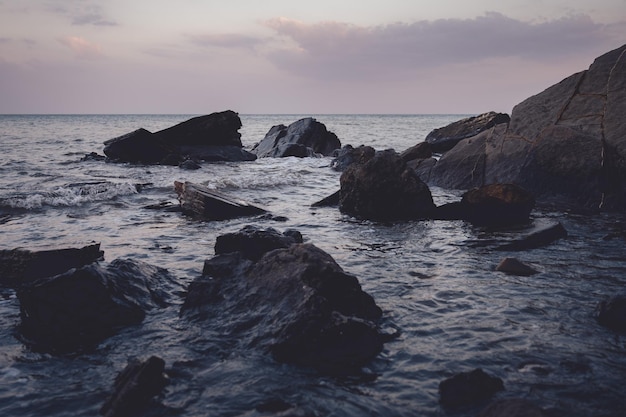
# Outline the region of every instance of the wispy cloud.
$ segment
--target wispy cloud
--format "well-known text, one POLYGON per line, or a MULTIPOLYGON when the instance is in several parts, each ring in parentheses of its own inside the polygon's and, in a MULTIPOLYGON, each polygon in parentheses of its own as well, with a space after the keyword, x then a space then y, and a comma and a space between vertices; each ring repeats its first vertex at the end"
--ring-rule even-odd
POLYGON ((67 17, 70 21, 72 25, 82 26, 86 25, 103 26, 118 26, 118 23, 107 17, 102 7, 96 4, 89 4, 82 1, 78 3, 74 3, 72 7, 68 9, 66 2, 60 3, 51 3, 47 5, 47 10, 52 13, 67 17))
POLYGON ((261 38, 235 33, 224 33, 222 34, 206 34, 188 35, 188 38, 193 44, 205 47, 234 48, 249 49, 247 50, 253 49, 257 46, 265 43, 265 40, 261 38))
POLYGON ((59 42, 72 50, 78 58, 83 59, 94 59, 102 57, 103 55, 101 46, 90 42, 80 37, 74 36, 68 36, 63 38, 59 39, 59 42))
POLYGON ((277 67, 305 76, 331 78, 374 78, 387 77, 389 73, 396 73, 459 64, 468 64, 490 59, 515 57, 533 60, 556 60, 572 54, 586 53, 601 43, 607 43, 614 32, 604 24, 595 23, 589 16, 579 15, 536 23, 526 22, 510 18, 498 13, 488 13, 472 19, 445 19, 367 27, 335 22, 308 24, 294 20, 282 18, 269 20, 264 24, 292 44, 273 51, 268 56, 277 67))

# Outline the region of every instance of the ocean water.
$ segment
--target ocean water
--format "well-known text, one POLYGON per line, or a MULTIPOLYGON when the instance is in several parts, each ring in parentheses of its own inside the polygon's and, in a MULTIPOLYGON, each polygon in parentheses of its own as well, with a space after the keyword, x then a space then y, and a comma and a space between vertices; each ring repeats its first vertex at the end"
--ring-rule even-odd
MULTIPOLYGON (((384 311, 382 326, 401 330, 400 337, 386 344, 384 351, 357 375, 339 378, 276 362, 259 352, 238 350, 204 329, 177 316, 183 295, 172 294, 179 301, 167 309, 150 313, 141 325, 129 327, 85 353, 58 356, 30 351, 16 336, 20 305, 12 290, 0 288, 0 416, 94 416, 111 392, 115 376, 131 358, 162 357, 166 362, 169 385, 145 414, 152 416, 258 416, 255 406, 278 397, 309 416, 474 416, 481 407, 454 412, 445 411, 438 403, 438 383, 454 374, 478 368, 503 379, 505 388, 496 398, 526 398, 557 416, 626 416, 626 337, 599 326, 593 315, 598 301, 623 290, 626 280, 624 217, 616 214, 586 215, 535 209, 532 222, 561 221, 570 235, 547 247, 518 253, 496 252, 493 246, 523 234, 525 230, 489 230, 457 221, 417 221, 386 224, 355 220, 333 208, 310 208, 311 204, 339 189, 339 174, 329 168, 330 158, 269 158, 239 163, 204 163, 199 171, 183 171, 176 167, 115 164, 80 159, 91 151, 102 153, 103 141, 142 127, 155 131, 188 119, 192 115, 0 115, 0 249, 74 247, 100 241, 106 261, 131 257, 169 270, 184 287, 201 273, 204 260, 212 256, 216 237, 251 224, 283 230, 297 228, 307 240, 329 253, 345 271, 355 275, 384 311), (194 181, 265 208, 286 221, 252 217, 216 222, 192 220, 179 213, 145 209, 146 205, 176 201, 173 181, 194 181), (509 276, 494 270, 504 256, 514 256, 541 271, 532 277, 509 276)), ((422 141, 428 132, 463 117, 458 115, 313 115, 339 136, 341 143, 401 151, 422 141)), ((250 149, 273 125, 290 123, 308 115, 241 115, 243 145, 250 149)), ((436 204, 458 200, 462 191, 431 188, 436 204)))

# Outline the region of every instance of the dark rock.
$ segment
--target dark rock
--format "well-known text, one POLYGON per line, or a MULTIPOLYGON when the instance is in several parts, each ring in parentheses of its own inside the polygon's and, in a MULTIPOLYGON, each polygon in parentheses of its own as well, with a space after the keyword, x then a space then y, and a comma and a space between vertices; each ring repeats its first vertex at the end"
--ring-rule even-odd
POLYGON ((100 244, 96 243, 79 248, 71 248, 44 250, 35 252, 19 248, 10 250, 0 250, 0 285, 8 287, 15 288, 38 279, 60 274, 73 268, 77 268, 103 259, 104 252, 100 250, 100 244))
POLYGON ((324 198, 321 200, 312 204, 312 207, 329 207, 338 206, 340 202, 341 193, 340 189, 329 196, 324 198))
POLYGON ((458 143, 464 139, 474 136, 495 126, 501 124, 507 124, 511 121, 509 115, 502 113, 497 113, 493 111, 476 116, 463 119, 452 123, 444 127, 432 130, 425 138, 425 142, 431 145, 432 152, 442 153, 451 149, 458 143))
POLYGON ((380 221, 388 221, 426 218, 431 216, 435 207, 428 187, 417 175, 414 171, 406 167, 405 163, 395 151, 390 150, 376 152, 374 156, 362 163, 352 164, 342 174, 340 180, 341 187, 340 208, 342 212, 359 218, 380 221))
POLYGON ((533 249, 546 246, 559 239, 567 237, 567 231, 560 222, 551 222, 546 224, 541 223, 535 226, 536 227, 523 237, 497 247, 496 250, 507 251, 517 251, 533 249))
POLYGON ((400 156, 404 161, 408 163, 410 161, 427 159, 432 157, 433 153, 431 144, 427 142, 421 142, 410 148, 402 152, 400 156))
POLYGON ((106 160, 106 156, 97 154, 96 152, 92 152, 88 154, 87 154, 82 158, 81 159, 82 162, 87 161, 102 161, 106 160))
POLYGON ((189 159, 187 159, 179 164, 179 168, 186 170, 196 170, 201 168, 201 167, 196 161, 189 159))
POLYGON ((486 401, 496 393, 504 389, 503 381, 499 378, 490 376, 480 369, 476 369, 470 372, 465 372, 457 374, 441 382, 439 385, 440 402, 444 408, 455 408, 476 405, 486 401))
POLYGON ((167 286, 176 287, 174 280, 167 271, 138 261, 118 259, 105 266, 92 264, 51 277, 41 279, 23 286, 18 290, 17 295, 20 302, 21 323, 19 327, 22 335, 38 350, 53 352, 68 352, 90 347, 116 332, 121 327, 140 323, 148 310, 167 306, 167 286))
POLYGON ((256 156, 242 149, 241 136, 238 130, 241 126, 241 122, 237 113, 230 110, 203 116, 195 117, 171 127, 154 133, 141 129, 104 142, 105 146, 104 153, 112 161, 152 164, 177 165, 186 159, 217 161, 245 161, 254 160, 256 156))
POLYGON ((175 190, 178 196, 183 213, 195 217, 201 218, 207 220, 224 220, 233 218, 257 215, 267 212, 263 209, 255 206, 241 200, 237 200, 198 184, 187 182, 183 183, 175 181, 175 190))
POLYGON ((546 415, 542 409, 536 405, 525 399, 512 398, 510 399, 504 399, 491 403, 479 413, 478 417, 546 417, 546 415))
POLYGON ((258 405, 255 407, 256 411, 261 412, 268 413, 266 412, 275 413, 285 411, 289 409, 293 408, 293 406, 285 401, 279 398, 271 398, 258 405))
POLYGON ((115 392, 113 394, 100 409, 100 413, 106 417, 118 417, 133 416, 141 414, 143 410, 149 403, 152 398, 160 394, 167 383, 167 379, 164 373, 165 365, 164 359, 153 356, 143 362, 136 359, 130 361, 124 369, 115 379, 114 388, 115 392))
POLYGON ((293 231, 281 233, 272 228, 265 229, 261 229, 255 226, 248 225, 239 231, 234 233, 228 233, 217 237, 214 250, 216 255, 227 253, 238 252, 245 258, 256 261, 262 257, 265 253, 275 249, 286 248, 296 243, 303 243, 302 236, 299 231, 293 231))
POLYGON ((361 146, 354 148, 350 145, 346 145, 336 152, 336 154, 331 162, 331 168, 337 171, 341 172, 345 171, 348 167, 354 163, 363 163, 372 158, 376 152, 374 148, 369 146, 361 146))
POLYGON ((620 294, 610 298, 610 299, 601 301, 596 310, 596 316, 599 323, 603 326, 615 331, 626 332, 626 294, 620 294))
POLYGON ((370 296, 362 290, 357 278, 344 272, 328 254, 311 244, 296 243, 272 229, 244 228, 239 238, 230 235, 228 249, 216 249, 216 256, 206 261, 202 276, 191 284, 181 312, 182 316, 201 321, 209 332, 226 335, 246 347, 254 347, 272 354, 276 360, 315 368, 323 372, 340 373, 357 369, 377 355, 381 350, 385 339, 378 330, 376 323, 383 313, 370 296), (240 251, 233 252, 238 242, 240 251))
POLYGON ((529 215, 535 204, 534 197, 529 193, 514 184, 492 184, 479 188, 473 189, 463 194, 461 201, 443 205, 437 208, 433 218, 444 220, 466 220, 476 225, 491 226, 500 226, 529 222, 529 215))
POLYGON ((515 258, 507 257, 500 262, 496 268, 496 271, 498 271, 513 275, 522 276, 528 276, 533 275, 538 273, 538 271, 515 258))
POLYGON ((508 126, 500 124, 470 139, 464 140, 443 156, 432 171, 430 183, 441 187, 465 189, 491 183, 514 183, 531 192, 540 202, 567 209, 600 209, 622 211, 626 208, 626 126, 625 118, 626 78, 626 44, 596 59, 589 69, 571 76, 515 106, 508 126), (471 140, 472 144, 462 145, 471 140))
POLYGON ((337 149, 341 147, 340 141, 334 133, 328 131, 325 125, 310 117, 296 121, 287 127, 283 125, 273 126, 259 143, 255 145, 251 151, 259 157, 282 157, 291 156, 304 157, 317 155, 330 156, 337 149))

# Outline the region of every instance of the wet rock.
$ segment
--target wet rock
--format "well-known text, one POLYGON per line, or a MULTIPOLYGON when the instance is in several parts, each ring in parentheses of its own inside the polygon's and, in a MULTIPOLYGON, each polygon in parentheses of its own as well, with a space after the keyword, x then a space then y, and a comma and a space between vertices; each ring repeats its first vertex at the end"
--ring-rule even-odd
POLYGON ((502 272, 513 275, 522 276, 528 276, 533 275, 538 273, 538 271, 515 258, 508 257, 505 258, 497 265, 496 270, 502 272))
POLYGON ((440 403, 446 408, 456 408, 479 404, 489 399, 496 393, 504 389, 503 381, 499 378, 491 376, 480 369, 476 369, 470 372, 465 372, 457 374, 441 382, 439 386, 440 403))
POLYGON ((111 161, 152 164, 177 165, 186 159, 190 159, 218 161, 243 161, 254 160, 256 156, 242 149, 241 136, 238 130, 241 126, 241 122, 237 113, 229 110, 208 115, 195 117, 171 127, 154 133, 142 128, 116 138, 105 141, 104 153, 111 161))
POLYGON ((179 164, 179 168, 186 170, 196 170, 201 168, 201 167, 196 161, 189 159, 187 159, 179 164))
POLYGON ((534 249, 548 245, 559 239, 567 237, 567 232, 563 225, 559 222, 539 222, 529 233, 522 237, 497 247, 496 250, 507 251, 517 251, 534 249))
POLYGON ((484 409, 478 414, 478 417, 546 417, 546 415, 541 408, 529 401, 524 399, 513 398, 511 399, 505 399, 493 402, 484 409))
POLYGON ((81 162, 90 161, 102 161, 106 160, 106 156, 102 155, 97 154, 99 153, 93 152, 88 153, 90 154, 86 154, 82 159, 81 157, 81 162))
POLYGON ((42 278, 60 274, 73 268, 77 268, 103 259, 104 252, 100 250, 100 242, 80 248, 69 248, 32 251, 19 248, 8 250, 0 250, 0 285, 12 288, 16 288, 26 283, 42 278))
POLYGON ((180 204, 181 209, 184 214, 206 220, 223 220, 241 217, 257 215, 266 213, 267 212, 263 209, 241 200, 237 200, 222 193, 210 189, 201 185, 188 182, 183 183, 175 181, 174 185, 180 204))
POLYGON ((131 360, 115 379, 113 395, 107 400, 100 410, 100 414, 106 417, 118 417, 135 416, 141 414, 143 410, 149 403, 151 399, 160 394, 167 383, 167 379, 164 372, 165 368, 165 361, 159 357, 153 356, 143 362, 137 359, 131 360))
POLYGON ((450 150, 458 143, 464 139, 474 136, 495 126, 501 124, 508 124, 510 120, 509 114, 499 113, 491 111, 480 115, 467 118, 454 122, 442 128, 435 129, 428 134, 425 139, 425 143, 430 145, 432 152, 442 153, 450 150))
POLYGON ((262 229, 255 226, 248 225, 239 231, 234 233, 228 233, 217 237, 214 250, 216 255, 235 252, 241 253, 244 258, 256 261, 262 257, 265 253, 275 249, 286 248, 296 243, 303 243, 303 238, 299 231, 291 230, 281 233, 272 228, 262 229))
POLYGON ((345 171, 348 167, 354 163, 363 163, 373 157, 376 151, 372 146, 360 146, 355 148, 350 145, 346 145, 335 153, 334 158, 331 162, 331 168, 337 171, 341 172, 345 171))
POLYGON ((341 147, 340 141, 335 134, 327 130, 326 126, 312 117, 301 119, 287 126, 281 125, 273 126, 259 143, 255 145, 251 151, 259 157, 281 157, 292 156, 303 157, 319 155, 325 156, 329 156, 337 149, 341 147))
POLYGON ((51 277, 41 279, 23 286, 16 292, 20 305, 21 322, 19 328, 27 343, 32 345, 38 350, 56 353, 70 352, 93 346, 114 333, 121 327, 140 323, 150 309, 165 307, 168 301, 168 288, 175 288, 174 280, 167 271, 142 262, 125 259, 116 259, 108 265, 92 264, 51 277))
POLYGON ((427 218, 431 216, 435 207, 428 187, 406 164, 395 151, 390 150, 376 152, 371 158, 349 166, 342 174, 340 180, 341 189, 339 207, 342 212, 361 219, 380 221, 389 221, 427 218))
POLYGON ((404 151, 399 156, 406 162, 417 160, 421 160, 431 158, 433 154, 432 147, 431 143, 425 142, 421 142, 410 148, 404 151))
POLYGON ((461 201, 444 205, 437 208, 434 218, 445 220, 459 219, 466 220, 476 225, 497 226, 524 223, 528 222, 530 213, 534 207, 535 199, 530 193, 513 184, 492 184, 482 187, 473 189, 463 194, 461 201))
POLYGON ((327 197, 326 197, 319 201, 312 204, 312 207, 331 207, 338 206, 340 202, 341 195, 341 191, 339 190, 334 193, 327 197))
POLYGON ((600 302, 596 310, 596 318, 601 325, 615 331, 626 332, 626 294, 620 294, 600 302))
POLYGON ((202 277, 197 279, 189 286, 188 293, 181 311, 182 316, 203 323, 209 332, 226 335, 247 348, 253 347, 272 354, 277 361, 315 368, 323 372, 335 373, 348 372, 358 368, 373 358, 381 351, 385 337, 378 331, 377 322, 383 313, 371 297, 362 290, 357 278, 344 272, 331 256, 312 244, 298 243, 299 239, 290 240, 273 229, 259 229, 248 227, 241 231, 241 237, 229 236, 229 249, 216 249, 216 256, 206 261, 202 277), (238 241, 241 249, 234 252, 238 241))

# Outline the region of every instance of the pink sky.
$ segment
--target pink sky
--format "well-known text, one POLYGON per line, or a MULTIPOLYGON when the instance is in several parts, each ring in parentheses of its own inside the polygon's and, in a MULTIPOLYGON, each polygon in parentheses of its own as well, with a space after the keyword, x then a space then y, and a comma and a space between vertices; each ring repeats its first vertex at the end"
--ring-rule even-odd
POLYGON ((473 2, 445 0, 435 2, 410 0, 297 2, 281 0, 223 2, 194 0, 167 1, 163 0, 37 0, 31 1, 0 0, 0 113, 172 113, 201 114, 230 109, 245 113, 480 113, 491 110, 509 112, 516 103, 589 66, 595 57, 626 43, 626 0, 606 0, 601 2, 546 0, 507 1, 479 0, 473 2))

